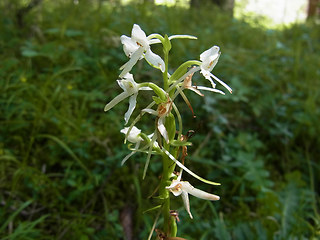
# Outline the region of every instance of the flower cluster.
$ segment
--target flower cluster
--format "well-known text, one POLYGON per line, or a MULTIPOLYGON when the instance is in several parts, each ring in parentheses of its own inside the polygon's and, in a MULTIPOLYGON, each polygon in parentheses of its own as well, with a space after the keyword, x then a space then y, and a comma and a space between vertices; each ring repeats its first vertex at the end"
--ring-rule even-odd
POLYGON ((172 161, 168 169, 164 169, 163 178, 164 187, 162 192, 170 192, 175 196, 182 196, 185 207, 191 218, 188 194, 207 200, 219 200, 219 196, 208 193, 193 187, 189 182, 181 180, 183 170, 198 179, 208 184, 219 185, 219 184, 202 178, 190 170, 185 166, 183 161, 178 160, 179 156, 178 151, 181 147, 186 147, 192 143, 180 140, 182 135, 182 118, 174 102, 177 96, 181 95, 184 100, 193 112, 190 102, 184 93, 184 90, 190 90, 201 96, 205 95, 200 91, 207 91, 225 94, 224 92, 216 88, 216 81, 220 84, 232 94, 232 90, 228 85, 211 73, 217 63, 221 53, 219 46, 214 46, 200 54, 199 60, 191 60, 181 64, 171 75, 168 71, 168 54, 171 48, 171 40, 176 39, 196 39, 196 37, 185 35, 162 36, 157 34, 146 35, 139 25, 134 23, 130 37, 123 35, 120 37, 124 52, 129 59, 120 69, 121 71, 117 83, 123 91, 106 105, 104 109, 107 112, 124 99, 129 98, 129 107, 127 111, 124 115, 125 125, 127 125, 133 113, 136 108, 137 98, 139 91, 153 91, 154 95, 149 105, 142 109, 140 113, 133 121, 131 125, 121 130, 121 133, 125 134, 125 140, 131 143, 128 148, 132 151, 122 161, 123 165, 135 152, 143 152, 148 154, 144 175, 147 169, 151 155, 160 155, 163 159, 163 165, 167 161, 172 161), (152 82, 137 83, 130 72, 136 63, 144 58, 148 64, 161 71, 164 81, 163 88, 152 82), (146 112, 155 116, 155 128, 151 134, 147 135, 135 126, 140 119, 146 112), (192 77, 198 70, 203 77, 209 81, 211 87, 192 85, 192 77), (151 45, 160 43, 163 45, 164 53, 164 60, 151 50, 151 45), (180 168, 180 173, 177 175, 172 174, 176 166, 180 168), (178 128, 176 128, 176 122, 178 122, 178 128), (172 184, 167 184, 168 180, 172 184), (166 180, 164 176, 168 176, 166 180))

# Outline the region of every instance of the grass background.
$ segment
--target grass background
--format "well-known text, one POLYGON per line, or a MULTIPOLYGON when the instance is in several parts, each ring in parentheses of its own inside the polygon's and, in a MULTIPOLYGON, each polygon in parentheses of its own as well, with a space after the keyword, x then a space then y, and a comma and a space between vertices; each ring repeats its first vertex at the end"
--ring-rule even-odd
MULTIPOLYGON (((17 0, 0 2, 0 110, 0 239, 124 239, 125 232, 132 231, 133 239, 146 239, 153 223, 154 213, 140 214, 153 205, 153 200, 147 199, 157 185, 161 164, 157 158, 153 157, 146 181, 141 178, 146 155, 137 154, 122 168, 119 163, 129 152, 119 131, 123 128, 123 114, 127 108, 127 103, 120 104, 107 113, 103 113, 103 106, 121 91, 116 82, 120 66, 127 61, 119 41, 120 34, 129 35, 133 24, 138 23, 146 33, 175 34, 190 34, 198 37, 198 41, 174 40, 170 60, 171 72, 184 61, 198 58, 199 54, 213 45, 219 45, 223 54, 213 72, 233 88, 233 95, 206 94, 204 98, 188 94, 198 118, 193 119, 189 110, 181 101, 181 110, 186 131, 192 129, 196 131, 192 147, 188 148, 188 166, 202 177, 223 183, 218 187, 208 186, 186 175, 186 179, 199 188, 220 195, 222 200, 214 203, 190 197, 193 220, 189 219, 179 199, 173 199, 173 204, 180 212, 179 236, 189 239, 318 239, 320 235, 319 196, 320 117, 319 102, 319 50, 320 28, 312 22, 276 30, 265 29, 257 18, 234 19, 212 6, 199 9, 172 8, 142 4, 120 5, 112 1, 100 6, 93 1, 82 1, 77 6, 71 1, 44 1, 25 15, 23 26, 17 26, 16 13, 25 3, 17 0)), ((137 81, 158 81, 162 77, 141 61, 133 70, 137 81)), ((150 100, 147 95, 138 97, 140 103, 150 100)), ((145 117, 141 123, 147 128, 150 124, 145 117)), ((196 76, 199 84, 203 81, 200 76, 196 76)), ((154 51, 161 55, 161 51, 155 47, 154 51)))

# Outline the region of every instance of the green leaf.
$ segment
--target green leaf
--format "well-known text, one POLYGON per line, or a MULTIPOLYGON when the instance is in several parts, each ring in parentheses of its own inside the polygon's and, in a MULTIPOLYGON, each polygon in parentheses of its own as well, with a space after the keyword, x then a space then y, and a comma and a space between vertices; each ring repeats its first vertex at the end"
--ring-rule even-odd
POLYGON ((33 202, 34 201, 30 200, 26 202, 21 205, 15 212, 10 215, 10 216, 2 226, 1 225, 0 232, 4 232, 3 231, 7 226, 10 222, 12 222, 17 215, 25 208, 33 202))
POLYGON ((90 171, 89 170, 75 154, 69 147, 69 146, 58 138, 52 135, 45 134, 41 134, 36 137, 43 138, 47 138, 53 140, 55 142, 65 150, 71 157, 77 161, 80 166, 81 167, 86 171, 89 177, 92 177, 92 175, 90 171))

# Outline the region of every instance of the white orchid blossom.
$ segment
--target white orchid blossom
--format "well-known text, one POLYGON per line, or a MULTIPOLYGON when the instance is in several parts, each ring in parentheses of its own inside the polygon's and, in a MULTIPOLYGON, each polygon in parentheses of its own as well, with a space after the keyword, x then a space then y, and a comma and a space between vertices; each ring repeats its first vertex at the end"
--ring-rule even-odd
POLYGON ((127 36, 123 35, 120 38, 125 54, 131 59, 119 69, 123 70, 119 76, 122 77, 129 72, 139 59, 145 58, 148 63, 153 66, 160 69, 163 73, 165 70, 165 64, 161 57, 151 51, 150 44, 155 43, 148 38, 145 33, 140 27, 140 26, 134 23, 131 34, 131 38, 127 36))
POLYGON ((220 197, 216 195, 208 193, 199 189, 195 188, 187 181, 181 181, 181 176, 182 172, 181 172, 177 179, 172 180, 172 181, 171 185, 166 187, 166 189, 170 190, 170 192, 172 192, 174 196, 180 196, 181 194, 183 201, 184 205, 191 219, 193 219, 190 209, 189 199, 188 194, 190 194, 196 197, 206 200, 216 201, 220 199, 220 197))
POLYGON ((133 75, 129 73, 128 73, 123 76, 123 79, 119 80, 117 80, 118 84, 124 91, 124 92, 118 95, 105 106, 104 111, 108 111, 121 101, 130 96, 129 101, 129 106, 128 110, 125 114, 124 118, 125 120, 125 124, 127 124, 130 118, 130 117, 134 110, 136 106, 136 100, 138 93, 139 90, 152 90, 152 89, 148 87, 142 86, 134 81, 133 75))
POLYGON ((208 80, 209 80, 212 85, 213 88, 215 88, 216 84, 214 83, 212 79, 216 80, 217 81, 222 85, 231 93, 232 93, 232 89, 225 83, 221 80, 212 74, 211 72, 217 63, 220 56, 221 52, 219 52, 220 48, 218 46, 214 46, 209 49, 203 52, 200 56, 201 63, 200 68, 201 69, 200 73, 208 80))
MULTIPOLYGON (((199 91, 201 90, 219 93, 223 95, 225 95, 225 93, 223 91, 213 88, 202 86, 193 86, 192 83, 192 77, 194 73, 194 71, 188 71, 189 75, 185 77, 185 78, 182 83, 177 84, 176 87, 177 90, 172 99, 173 101, 177 96, 179 93, 192 112, 193 116, 195 117, 193 109, 190 102, 187 97, 184 93, 183 90, 186 89, 190 90, 203 97, 205 95, 199 91)), ((194 67, 190 70, 196 70, 196 67, 194 67)))
POLYGON ((211 88, 203 86, 192 86, 192 77, 194 73, 191 73, 190 75, 186 77, 182 84, 182 88, 184 89, 188 89, 196 93, 201 96, 205 96, 199 91, 201 90, 215 92, 225 95, 225 93, 220 90, 213 88, 211 88))
POLYGON ((129 129, 129 127, 123 128, 125 129, 123 129, 119 131, 124 134, 128 136, 127 137, 127 140, 132 143, 138 143, 142 141, 143 140, 140 136, 141 130, 134 126, 133 126, 131 130, 128 135, 127 134, 129 129))
MULTIPOLYGON (((127 127, 119 131, 127 136, 126 137, 126 138, 129 142, 134 143, 135 143, 135 146, 131 153, 129 154, 122 160, 121 165, 122 165, 134 154, 139 150, 140 145, 143 140, 144 139, 140 136, 141 130, 134 126, 133 126, 129 132, 130 127, 127 127)), ((150 135, 146 136, 151 140, 154 134, 150 134, 150 135)), ((154 144, 155 147, 158 147, 158 145, 154 144)))
POLYGON ((129 154, 122 160, 121 165, 122 165, 134 154, 135 154, 140 145, 141 141, 143 141, 143 140, 140 136, 141 130, 134 126, 133 126, 131 130, 128 135, 127 134, 129 129, 129 127, 127 127, 121 130, 120 132, 124 134, 128 136, 127 137, 127 140, 132 143, 135 143, 135 150, 133 151, 129 154))

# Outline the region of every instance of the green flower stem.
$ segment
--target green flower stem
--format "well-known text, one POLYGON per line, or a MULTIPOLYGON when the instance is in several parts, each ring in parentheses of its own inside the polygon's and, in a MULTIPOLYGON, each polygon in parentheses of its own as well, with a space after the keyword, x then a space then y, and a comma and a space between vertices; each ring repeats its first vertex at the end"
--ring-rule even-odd
MULTIPOLYGON (((160 196, 163 202, 162 203, 162 213, 164 220, 164 231, 167 235, 169 237, 175 237, 177 232, 177 226, 174 218, 170 214, 170 197, 169 192, 170 191, 165 188, 170 185, 171 182, 170 179, 174 170, 175 166, 169 158, 168 156, 164 155, 162 156, 163 166, 163 170, 162 177, 159 190, 160 196)), ((170 145, 166 143, 163 147, 168 151, 169 151, 170 145)))
MULTIPOLYGON (((162 155, 163 168, 162 177, 160 185, 159 193, 162 200, 162 212, 164 220, 164 231, 168 237, 175 237, 177 232, 177 227, 176 223, 175 218, 170 215, 170 199, 169 190, 165 188, 170 185, 171 182, 170 179, 172 176, 176 163, 172 164, 171 159, 166 155, 162 155)), ((164 90, 168 93, 169 86, 168 71, 168 60, 169 52, 171 48, 171 43, 166 34, 162 42, 163 46, 165 69, 163 76, 164 90)), ((166 118, 167 122, 166 127, 170 141, 174 140, 174 137, 176 133, 175 120, 174 116, 171 114, 166 118)), ((163 140, 164 145, 163 146, 166 150, 166 151, 170 152, 170 143, 168 144, 163 140)), ((176 150, 173 150, 173 155, 176 155, 176 150)))
POLYGON ((162 205, 162 213, 164 220, 164 230, 167 234, 170 230, 169 228, 170 214, 170 203, 169 192, 166 188, 166 186, 170 185, 168 183, 170 177, 169 174, 169 165, 170 161, 167 157, 163 155, 162 157, 163 167, 162 177, 160 185, 159 192, 161 198, 163 202, 162 205))
POLYGON ((164 51, 164 57, 165 67, 165 71, 163 73, 164 89, 166 92, 169 87, 168 74, 168 57, 169 51, 164 51))

